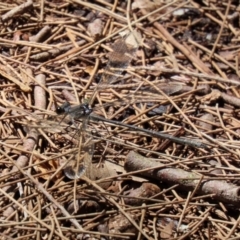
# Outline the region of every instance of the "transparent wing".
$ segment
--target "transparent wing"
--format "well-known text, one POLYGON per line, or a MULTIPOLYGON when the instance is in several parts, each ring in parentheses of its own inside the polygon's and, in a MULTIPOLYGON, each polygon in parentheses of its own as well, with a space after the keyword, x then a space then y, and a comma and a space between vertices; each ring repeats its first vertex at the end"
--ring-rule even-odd
POLYGON ((67 159, 64 168, 64 174, 70 179, 77 179, 83 176, 83 175, 90 176, 91 172, 92 159, 94 148, 94 144, 92 134, 86 131, 87 119, 84 119, 78 135, 79 140, 78 143, 77 150, 75 154, 67 159))
POLYGON ((103 74, 103 76, 100 85, 97 87, 101 88, 101 84, 114 84, 119 77, 122 72, 127 68, 130 62, 134 56, 138 47, 138 44, 134 36, 136 33, 129 32, 126 37, 117 41, 112 45, 112 49, 113 51, 108 54, 108 58, 109 58, 108 64, 103 74))
MULTIPOLYGON (((31 113, 28 111, 24 109, 17 107, 12 106, 7 108, 13 112, 10 116, 16 118, 15 123, 19 123, 23 126, 25 131, 28 132, 33 128, 38 130, 39 129, 44 129, 46 132, 51 133, 58 133, 62 131, 66 126, 66 124, 58 124, 56 120, 57 115, 53 115, 53 112, 46 112, 48 111, 41 113, 31 113), (48 115, 52 116, 47 119, 41 117, 45 114, 48 115)), ((6 119, 8 118, 10 117, 6 117, 6 119)))
POLYGON ((127 36, 120 38, 122 39, 118 40, 111 46, 112 50, 108 55, 108 62, 106 68, 105 68, 100 81, 97 86, 90 100, 91 105, 94 100, 95 96, 97 92, 107 88, 109 84, 114 84, 118 81, 121 74, 128 66, 135 54, 139 46, 138 42, 134 36, 138 34, 135 32, 127 32, 129 33, 124 33, 120 35, 126 34, 125 35, 127 36))

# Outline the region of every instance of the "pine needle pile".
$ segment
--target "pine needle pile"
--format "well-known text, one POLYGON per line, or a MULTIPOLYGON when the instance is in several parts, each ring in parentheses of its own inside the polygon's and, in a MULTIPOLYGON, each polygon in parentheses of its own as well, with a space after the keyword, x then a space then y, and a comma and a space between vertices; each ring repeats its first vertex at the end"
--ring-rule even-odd
POLYGON ((238 209, 240 202, 239 160, 240 108, 240 82, 238 40, 240 28, 239 1, 160 1, 138 0, 133 1, 41 0, 7 0, 0 7, 0 153, 0 239, 194 239, 240 239, 240 221, 238 209), (57 115, 56 111, 67 100, 72 107, 87 103, 93 112, 84 118, 57 115), (74 165, 81 168, 83 174, 74 177, 65 170, 74 165), (84 132, 91 137, 91 141, 82 138, 84 132))

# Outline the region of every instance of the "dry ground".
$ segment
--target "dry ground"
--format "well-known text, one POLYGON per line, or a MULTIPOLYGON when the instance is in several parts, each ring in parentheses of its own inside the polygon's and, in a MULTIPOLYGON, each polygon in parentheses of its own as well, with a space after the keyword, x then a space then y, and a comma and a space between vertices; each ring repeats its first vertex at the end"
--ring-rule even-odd
POLYGON ((157 1, 139 0, 118 1, 44 0, 35 1, 9 0, 0 4, 1 19, 0 32, 0 154, 0 239, 212 239, 240 239, 239 211, 240 201, 239 135, 240 129, 239 113, 240 99, 239 44, 240 22, 238 1, 157 1), (72 106, 88 102, 93 108, 94 114, 139 128, 167 134, 176 138, 171 140, 107 122, 89 120, 86 131, 94 140, 94 147, 90 143, 84 150, 84 160, 78 153, 83 131, 77 131, 81 124, 56 115, 56 107, 68 100, 72 106), (80 178, 69 179, 65 169, 70 160, 80 166, 85 165, 86 171, 80 178), (126 43, 127 49, 113 47, 120 41, 126 43), (131 35, 132 41, 125 41, 131 35))

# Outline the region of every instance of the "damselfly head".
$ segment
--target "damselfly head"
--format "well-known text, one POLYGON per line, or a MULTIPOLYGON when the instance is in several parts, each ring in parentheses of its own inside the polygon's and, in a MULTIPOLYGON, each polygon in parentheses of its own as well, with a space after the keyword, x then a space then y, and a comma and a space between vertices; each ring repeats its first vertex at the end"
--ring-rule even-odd
POLYGON ((59 106, 57 107, 56 112, 58 115, 65 114, 69 112, 70 107, 70 103, 68 102, 63 103, 61 106, 59 106))

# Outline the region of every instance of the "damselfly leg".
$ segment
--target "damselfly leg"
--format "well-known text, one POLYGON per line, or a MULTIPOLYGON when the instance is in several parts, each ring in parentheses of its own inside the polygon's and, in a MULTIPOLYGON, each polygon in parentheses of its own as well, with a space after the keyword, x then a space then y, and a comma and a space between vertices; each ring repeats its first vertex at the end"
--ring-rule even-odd
POLYGON ((75 130, 79 132, 77 151, 77 153, 73 156, 67 160, 67 162, 64 167, 64 173, 68 178, 73 179, 79 178, 89 171, 90 171, 91 167, 90 168, 93 152, 93 142, 91 134, 86 131, 88 119, 90 114, 93 110, 86 104, 81 104, 77 106, 71 107, 69 103, 67 102, 61 106, 57 108, 57 114, 62 114, 69 115, 73 124, 78 128, 75 130), (76 125, 76 120, 82 120, 79 124, 81 126, 76 125))

